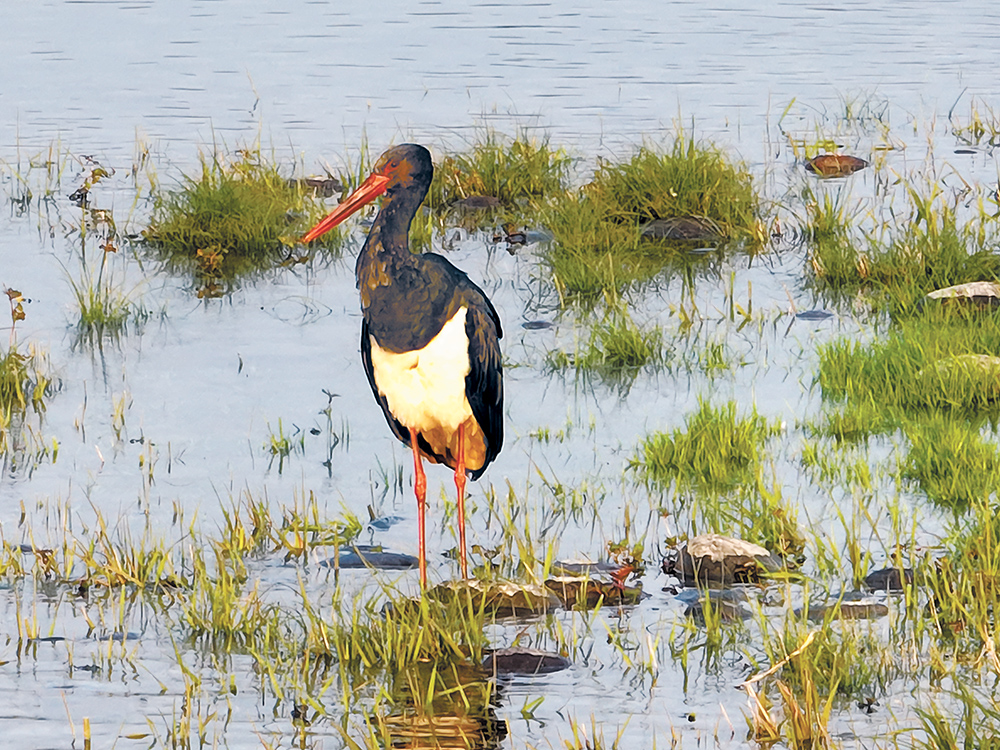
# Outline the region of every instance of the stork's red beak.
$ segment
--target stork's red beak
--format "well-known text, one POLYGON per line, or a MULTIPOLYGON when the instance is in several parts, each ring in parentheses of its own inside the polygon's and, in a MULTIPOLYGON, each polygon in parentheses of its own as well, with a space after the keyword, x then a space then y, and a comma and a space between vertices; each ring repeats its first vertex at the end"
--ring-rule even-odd
POLYGON ((304 235, 302 239, 302 243, 309 243, 341 223, 352 214, 379 196, 385 193, 391 180, 390 177, 376 172, 371 174, 349 197, 304 235))

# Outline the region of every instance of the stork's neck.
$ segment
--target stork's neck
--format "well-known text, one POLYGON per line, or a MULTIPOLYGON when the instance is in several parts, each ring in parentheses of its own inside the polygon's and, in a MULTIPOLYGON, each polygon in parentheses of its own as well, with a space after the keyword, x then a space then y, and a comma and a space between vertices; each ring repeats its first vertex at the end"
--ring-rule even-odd
POLYGON ((387 193, 382 206, 371 228, 356 265, 357 284, 361 295, 363 309, 369 307, 371 295, 379 288, 391 286, 398 279, 413 269, 418 262, 418 257, 409 252, 408 237, 410 225, 427 191, 427 186, 414 186, 405 190, 391 190, 387 193))

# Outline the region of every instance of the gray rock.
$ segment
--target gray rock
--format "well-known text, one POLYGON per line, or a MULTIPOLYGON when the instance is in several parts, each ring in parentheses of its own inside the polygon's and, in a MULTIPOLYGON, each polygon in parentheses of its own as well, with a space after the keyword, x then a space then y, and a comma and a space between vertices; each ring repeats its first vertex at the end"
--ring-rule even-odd
POLYGON ((690 539, 671 556, 664 560, 663 567, 664 572, 679 577, 686 585, 713 586, 730 586, 737 583, 756 583, 762 575, 778 571, 781 567, 780 560, 763 547, 746 541, 715 534, 705 534, 690 539))
POLYGON ((493 651, 486 657, 482 663, 483 668, 489 673, 495 675, 533 675, 554 673, 565 669, 571 666, 571 660, 559 654, 526 648, 506 648, 493 651))

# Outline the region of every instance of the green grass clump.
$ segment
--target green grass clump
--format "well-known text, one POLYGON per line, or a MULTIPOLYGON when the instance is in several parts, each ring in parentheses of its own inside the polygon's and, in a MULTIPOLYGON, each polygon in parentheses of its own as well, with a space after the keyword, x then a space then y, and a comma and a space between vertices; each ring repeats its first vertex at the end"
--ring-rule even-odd
MULTIPOLYGON (((1000 402, 1000 360, 992 359, 1000 356, 1000 315, 981 314, 973 325, 965 314, 934 313, 903 321, 869 344, 844 338, 821 347, 818 381, 825 399, 842 401, 871 413, 873 420, 880 413, 871 432, 883 432, 887 425, 898 425, 902 410, 946 409, 969 414, 991 409, 1000 402)), ((855 419, 854 429, 863 426, 855 419)))
POLYGON ((943 200, 939 189, 934 186, 930 198, 923 197, 914 187, 908 187, 910 221, 901 221, 897 218, 877 232, 866 232, 863 237, 855 236, 840 204, 826 196, 822 204, 814 202, 810 211, 812 246, 809 259, 813 276, 820 288, 837 293, 852 294, 863 288, 875 294, 875 301, 902 311, 912 310, 929 291, 967 282, 997 279, 1000 275, 1000 256, 982 221, 960 223, 955 208, 943 200))
POLYGON ((857 284, 859 260, 859 253, 856 240, 852 236, 853 221, 847 214, 845 203, 848 192, 842 188, 835 197, 825 192, 821 198, 811 193, 806 196, 806 220, 805 233, 811 243, 809 261, 813 275, 827 288, 836 289, 857 284))
POLYGON ((753 252, 760 248, 765 234, 761 227, 759 202, 748 169, 731 161, 717 146, 697 144, 694 139, 679 135, 666 153, 643 146, 627 163, 600 165, 592 181, 578 192, 566 193, 546 212, 545 223, 555 237, 546 257, 556 284, 563 296, 589 298, 618 293, 659 273, 669 262, 678 260, 686 251, 709 244, 741 243, 753 252), (643 225, 658 219, 679 219, 689 217, 712 227, 715 237, 710 240, 645 240, 641 235, 643 225))
POLYGON ((807 692, 814 689, 819 697, 827 699, 837 696, 857 701, 881 698, 900 670, 894 653, 877 635, 877 629, 868 621, 837 620, 838 604, 832 604, 820 626, 803 620, 788 618, 780 632, 766 631, 764 647, 773 663, 781 660, 808 639, 809 644, 801 653, 790 659, 780 672, 782 681, 797 692, 807 692))
POLYGON ((725 491, 753 481, 760 464, 763 443, 779 429, 754 411, 748 418, 738 419, 735 401, 716 408, 706 401, 700 401, 699 410, 688 416, 684 429, 676 429, 669 433, 653 433, 645 438, 633 463, 652 484, 665 488, 674 483, 710 491, 725 491))
POLYGON ((992 696, 983 694, 960 681, 956 681, 955 686, 949 693, 949 697, 954 703, 945 708, 936 703, 928 707, 919 707, 915 709, 921 724, 923 736, 916 736, 912 746, 917 750, 955 750, 959 748, 981 750, 1000 750, 1000 709, 992 696))
POLYGON ((130 323, 141 325, 148 319, 149 314, 140 303, 134 301, 128 293, 124 291, 121 284, 115 281, 110 273, 106 274, 106 265, 103 261, 96 275, 84 265, 79 279, 68 278, 79 315, 76 322, 77 340, 99 345, 105 338, 117 339, 126 331, 130 323))
POLYGON ((983 653, 992 652, 991 669, 1000 674, 1000 663, 997 659, 995 645, 1000 637, 1000 629, 995 615, 1000 609, 1000 519, 995 501, 973 499, 964 513, 954 517, 952 527, 943 541, 945 553, 925 562, 916 572, 929 596, 928 614, 949 657, 966 664, 982 659, 983 653))
POLYGON ((971 146, 1000 146, 1000 113, 996 112, 986 103, 973 98, 970 104, 970 110, 969 117, 965 120, 950 115, 950 121, 952 133, 961 143, 971 146))
POLYGON ((32 382, 28 367, 29 357, 20 353, 17 348, 12 346, 5 351, 0 358, 0 410, 7 412, 15 411, 23 413, 30 405, 37 410, 44 407, 44 388, 40 391, 32 382))
POLYGON ((609 315, 591 329, 589 338, 574 355, 561 350, 550 351, 546 361, 554 369, 574 368, 579 371, 592 371, 611 378, 636 373, 643 367, 661 364, 665 358, 662 329, 658 326, 643 328, 636 325, 625 313, 609 315))
MULTIPOLYGON (((200 175, 185 177, 177 191, 157 193, 150 226, 143 233, 146 240, 170 266, 193 272, 198 280, 231 279, 238 275, 269 269, 291 260, 288 250, 308 228, 327 212, 322 203, 307 186, 284 175, 278 166, 266 160, 258 150, 243 150, 233 162, 219 153, 202 157, 200 175)), ((339 245, 341 234, 334 230, 316 241, 315 246, 331 250, 339 245)))
POLYGON ((481 139, 473 144, 467 152, 447 155, 435 167, 434 177, 425 204, 434 211, 445 210, 456 202, 472 196, 485 196, 499 200, 502 213, 520 215, 529 210, 535 210, 555 194, 566 189, 566 184, 573 161, 563 148, 553 149, 547 138, 537 139, 521 133, 511 139, 488 128, 481 139))
POLYGON ((759 201, 753 187, 749 170, 732 162, 718 147, 698 143, 681 135, 676 138, 669 152, 663 153, 648 147, 641 148, 629 162, 621 164, 602 163, 585 192, 606 208, 607 220, 627 223, 640 223, 683 216, 705 217, 712 220, 725 239, 755 239, 759 217, 759 201))
POLYGON ((53 389, 52 382, 44 373, 40 365, 39 358, 35 353, 23 354, 13 344, 5 350, 0 351, 0 456, 4 456, 18 446, 21 442, 17 427, 23 422, 29 408, 39 414, 45 410, 46 399, 53 389))
POLYGON ((980 312, 973 320, 966 311, 931 310, 925 315, 906 319, 891 327, 885 335, 867 344, 845 339, 821 346, 818 381, 825 399, 838 402, 842 409, 830 415, 818 431, 853 442, 871 435, 903 430, 909 441, 909 451, 901 466, 901 478, 917 484, 933 502, 960 509, 972 502, 993 495, 1000 479, 1000 449, 981 434, 981 427, 988 419, 996 423, 1000 409, 1000 314, 980 312))
POLYGON ((470 593, 466 596, 455 596, 443 603, 425 596, 416 600, 394 597, 387 606, 380 600, 356 601, 353 606, 343 605, 335 622, 331 623, 317 617, 316 612, 307 612, 307 642, 309 649, 317 653, 326 653, 337 662, 342 673, 358 681, 378 675, 397 674, 427 662, 440 664, 481 663, 487 643, 483 628, 486 621, 482 598, 478 603, 470 593))
POLYGON ((1000 450, 996 444, 983 439, 982 435, 966 422, 942 415, 936 415, 930 419, 911 425, 906 431, 910 447, 903 465, 903 476, 918 483, 930 499, 938 504, 961 509, 976 500, 986 500, 1000 488, 1000 450))

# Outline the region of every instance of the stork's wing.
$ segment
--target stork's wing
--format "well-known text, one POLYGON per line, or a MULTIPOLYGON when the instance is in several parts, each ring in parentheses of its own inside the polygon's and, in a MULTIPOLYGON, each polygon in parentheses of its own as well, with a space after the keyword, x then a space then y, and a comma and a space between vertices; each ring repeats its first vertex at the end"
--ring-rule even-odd
POLYGON ((475 300, 469 305, 465 323, 469 346, 470 371, 466 378, 466 396, 475 418, 484 434, 486 447, 485 460, 482 467, 470 473, 471 479, 477 479, 500 452, 503 440, 503 402, 502 357, 499 345, 499 328, 496 313, 485 296, 481 295, 482 302, 475 300))

